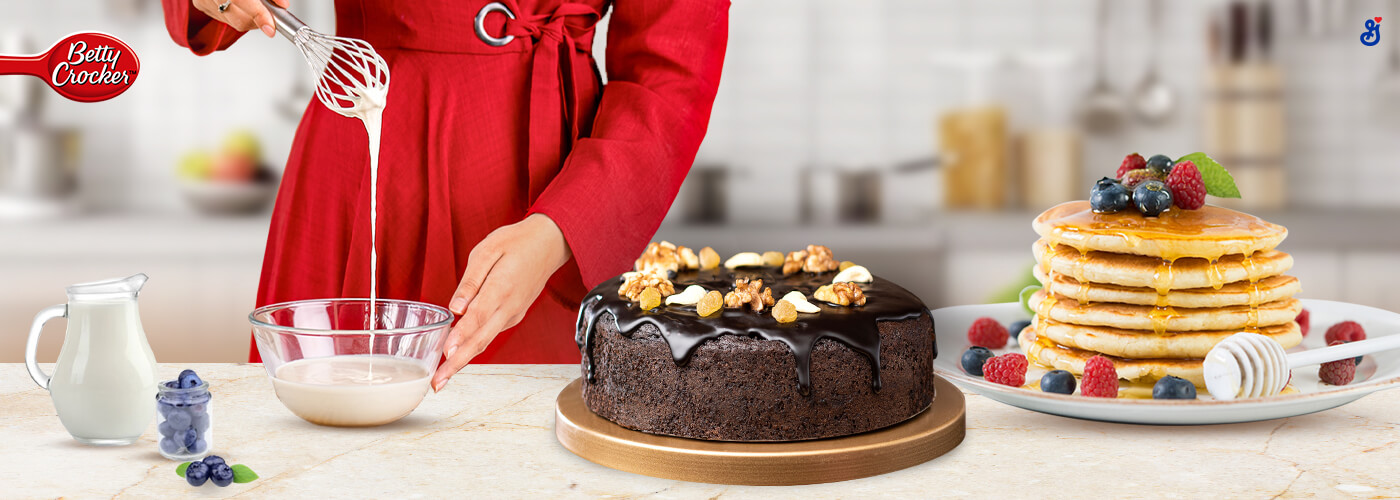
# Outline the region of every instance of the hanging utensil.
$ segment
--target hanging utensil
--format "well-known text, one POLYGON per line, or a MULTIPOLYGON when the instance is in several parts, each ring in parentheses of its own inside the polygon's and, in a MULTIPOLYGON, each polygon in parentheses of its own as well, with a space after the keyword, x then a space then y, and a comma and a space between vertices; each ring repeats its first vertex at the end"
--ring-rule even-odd
POLYGON ((1143 79, 1137 87, 1133 102, 1138 117, 1145 122, 1156 125, 1167 121, 1173 114, 1175 106, 1175 92, 1160 76, 1157 67, 1160 61, 1160 40, 1162 36, 1161 23, 1162 14, 1161 0, 1149 0, 1148 22, 1151 26, 1150 31, 1151 46, 1147 69, 1143 79))
POLYGON ((1099 0, 1097 8, 1098 14, 1098 24, 1096 33, 1095 80, 1090 89, 1081 101, 1079 116, 1083 126, 1091 132, 1104 133, 1116 131, 1121 125, 1126 108, 1126 102, 1112 87, 1107 80, 1105 55, 1106 49, 1106 34, 1109 24, 1108 0, 1099 0))

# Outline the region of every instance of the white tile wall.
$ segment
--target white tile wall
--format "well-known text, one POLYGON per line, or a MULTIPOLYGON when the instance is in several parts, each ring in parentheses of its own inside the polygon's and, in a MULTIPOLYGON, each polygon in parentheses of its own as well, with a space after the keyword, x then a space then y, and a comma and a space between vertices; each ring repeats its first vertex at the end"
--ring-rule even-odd
MULTIPOLYGON (((731 212, 752 223, 793 221, 798 217, 796 171, 806 165, 847 166, 877 165, 929 155, 934 149, 934 117, 965 99, 962 76, 932 67, 929 56, 936 51, 1015 51, 1055 49, 1072 51, 1078 59, 1060 104, 1072 103, 1088 84, 1096 2, 1092 0, 842 0, 736 0, 731 8, 731 38, 722 86, 700 160, 734 165, 731 212)), ((84 184, 87 197, 99 207, 129 207, 140 210, 180 208, 170 172, 178 155, 192 147, 213 147, 234 127, 254 127, 265 142, 269 160, 276 164, 286 155, 296 123, 278 115, 274 103, 285 95, 297 70, 296 55, 284 41, 250 36, 225 53, 198 59, 168 41, 156 3, 121 0, 0 0, 0 32, 24 31, 42 45, 75 30, 99 29, 120 35, 141 53, 144 73, 127 96, 102 104, 76 104, 48 95, 48 117, 53 123, 81 127, 85 132, 84 184), (137 15, 116 15, 119 5, 145 5, 137 15)), ((1302 207, 1400 207, 1393 185, 1399 184, 1400 117, 1378 113, 1370 89, 1382 65, 1392 31, 1383 30, 1382 46, 1364 47, 1357 42, 1362 18, 1385 14, 1391 6, 1380 0, 1346 0, 1334 32, 1318 38, 1297 33, 1297 1, 1251 0, 1272 2, 1278 20, 1276 53, 1286 72, 1291 197, 1302 207)), ((1132 126, 1112 137, 1091 137, 1085 147, 1085 183, 1114 165, 1124 150, 1187 152, 1201 147, 1201 72, 1205 58, 1204 12, 1223 4, 1215 0, 1166 1, 1166 36, 1159 42, 1165 78, 1176 90, 1183 105, 1173 121, 1162 127, 1132 126)), ((1108 33, 1112 84, 1124 92, 1137 84, 1147 63, 1146 0, 1110 0, 1113 24, 1108 33)), ((1035 105, 1040 75, 1024 70, 1007 70, 997 80, 997 95, 1011 96, 1013 124, 1024 125, 1042 119, 1042 106, 1035 105)), ((310 23, 330 27, 330 0, 301 0, 298 10, 310 23)))

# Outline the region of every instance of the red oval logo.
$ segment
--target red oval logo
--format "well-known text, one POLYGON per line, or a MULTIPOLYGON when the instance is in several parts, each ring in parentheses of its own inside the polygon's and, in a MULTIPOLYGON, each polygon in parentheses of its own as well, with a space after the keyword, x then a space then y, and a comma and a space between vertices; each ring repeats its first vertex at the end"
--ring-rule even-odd
POLYGON ((107 100, 122 94, 131 86, 139 73, 140 63, 134 51, 122 41, 108 34, 97 32, 83 32, 70 35, 57 43, 44 53, 31 56, 0 56, 0 74, 29 74, 40 78, 63 97, 79 102, 95 102, 107 100))

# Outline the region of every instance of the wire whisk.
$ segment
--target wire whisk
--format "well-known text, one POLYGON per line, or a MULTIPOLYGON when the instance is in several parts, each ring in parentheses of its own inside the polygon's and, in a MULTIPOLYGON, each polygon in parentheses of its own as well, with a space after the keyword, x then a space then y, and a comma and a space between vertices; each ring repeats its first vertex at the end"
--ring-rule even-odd
POLYGON ((317 79, 315 94, 319 101, 329 109, 347 117, 356 116, 356 111, 368 106, 383 106, 383 102, 364 102, 368 99, 382 99, 387 91, 390 75, 387 63, 368 42, 359 39, 327 35, 312 29, 287 10, 265 0, 261 0, 276 20, 276 30, 295 45, 301 52, 317 79))

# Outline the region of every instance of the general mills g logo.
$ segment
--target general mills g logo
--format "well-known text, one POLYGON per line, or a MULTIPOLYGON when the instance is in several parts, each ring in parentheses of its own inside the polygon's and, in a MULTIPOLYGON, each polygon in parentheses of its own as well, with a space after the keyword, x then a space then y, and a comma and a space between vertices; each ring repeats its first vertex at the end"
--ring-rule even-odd
POLYGON ((122 41, 108 34, 96 32, 82 32, 70 35, 57 43, 44 53, 26 56, 0 55, 0 75, 31 75, 42 79, 63 97, 79 102, 99 102, 118 96, 131 86, 139 72, 140 62, 133 50, 122 41))
POLYGON ((1361 43, 1366 46, 1375 46, 1379 41, 1380 35, 1379 30, 1382 17, 1374 17, 1376 18, 1366 20, 1364 25, 1366 30, 1360 36, 1361 43))

